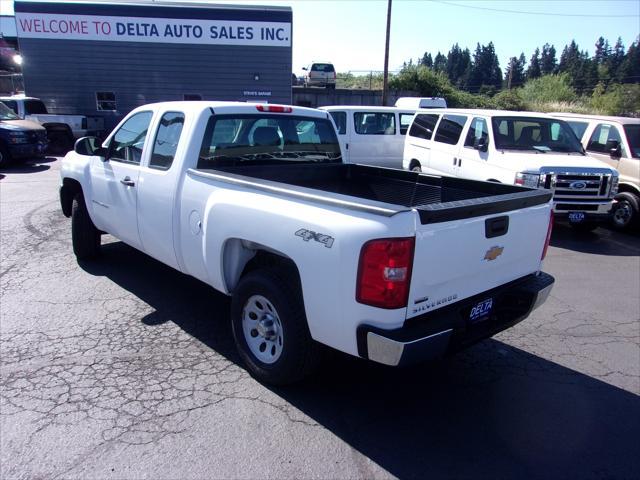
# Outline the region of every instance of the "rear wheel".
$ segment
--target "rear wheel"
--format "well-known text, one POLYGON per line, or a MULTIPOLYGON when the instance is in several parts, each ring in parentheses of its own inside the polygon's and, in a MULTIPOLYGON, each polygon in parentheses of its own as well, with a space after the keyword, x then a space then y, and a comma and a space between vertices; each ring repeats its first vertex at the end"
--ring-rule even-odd
POLYGON ((72 208, 72 238, 73 250, 78 260, 86 260, 94 258, 99 254, 100 248, 100 232, 93 223, 86 208, 85 200, 82 193, 77 193, 73 199, 72 208))
POLYGON ((617 201, 613 208, 611 220, 612 226, 617 229, 622 230, 636 226, 640 221, 640 213, 639 209, 640 199, 631 193, 627 192, 622 192, 615 197, 617 201))
POLYGON ((412 171, 420 173, 422 172, 421 165, 418 161, 414 160, 410 163, 410 165, 409 170, 412 171))
POLYGON ((264 268, 246 274, 240 281, 233 295, 231 310, 233 336, 239 353, 250 374, 260 381, 275 385, 284 385, 300 380, 313 371, 320 361, 320 346, 312 339, 308 329, 299 283, 292 275, 278 269, 264 268))

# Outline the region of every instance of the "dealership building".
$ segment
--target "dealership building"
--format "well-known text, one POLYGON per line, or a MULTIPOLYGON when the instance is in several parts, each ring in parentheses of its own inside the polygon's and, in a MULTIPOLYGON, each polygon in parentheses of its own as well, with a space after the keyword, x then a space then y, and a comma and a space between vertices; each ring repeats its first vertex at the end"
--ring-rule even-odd
POLYGON ((52 113, 71 113, 103 116, 108 129, 133 108, 146 103, 177 100, 200 100, 265 101, 271 103, 291 103, 292 47, 292 12, 290 7, 237 6, 156 1, 152 3, 121 1, 69 2, 16 0, 14 7, 19 48, 23 58, 23 72, 26 95, 42 98, 52 113))

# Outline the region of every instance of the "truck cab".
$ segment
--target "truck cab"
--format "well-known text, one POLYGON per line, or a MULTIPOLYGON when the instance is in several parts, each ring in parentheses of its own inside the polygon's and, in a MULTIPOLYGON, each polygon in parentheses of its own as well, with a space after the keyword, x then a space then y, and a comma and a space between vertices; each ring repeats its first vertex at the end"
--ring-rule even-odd
POLYGON ((9 108, 0 101, 0 167, 4 167, 8 165, 13 161, 32 158, 39 158, 43 157, 48 144, 47 136, 44 127, 35 122, 27 120, 22 120, 9 108))

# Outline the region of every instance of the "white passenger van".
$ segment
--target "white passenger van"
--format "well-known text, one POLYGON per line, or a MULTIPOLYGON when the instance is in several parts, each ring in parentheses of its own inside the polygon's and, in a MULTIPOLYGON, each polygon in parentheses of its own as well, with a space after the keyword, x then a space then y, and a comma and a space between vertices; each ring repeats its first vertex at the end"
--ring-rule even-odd
POLYGON ((330 113, 335 123, 345 163, 355 163, 401 169, 402 164, 405 136, 416 109, 401 109, 394 107, 362 106, 328 106, 319 108, 330 113))
POLYGON ((618 186, 618 172, 603 162, 588 156, 569 125, 564 121, 541 113, 464 109, 433 109, 417 111, 406 138, 403 162, 403 169, 486 181, 520 185, 536 188, 546 188, 554 191, 554 210, 559 217, 566 217, 577 229, 593 230, 600 221, 608 220, 618 186))
POLYGON ((433 108, 447 108, 447 104, 445 99, 441 97, 401 97, 396 100, 395 106, 399 108, 411 109, 426 108, 426 109, 433 108))

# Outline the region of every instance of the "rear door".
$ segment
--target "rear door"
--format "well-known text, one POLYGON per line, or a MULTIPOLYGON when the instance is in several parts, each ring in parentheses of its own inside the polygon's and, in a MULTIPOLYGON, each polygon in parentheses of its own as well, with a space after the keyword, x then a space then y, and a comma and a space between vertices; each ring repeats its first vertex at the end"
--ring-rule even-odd
POLYGON ((394 112, 366 112, 358 111, 351 114, 354 126, 350 141, 350 162, 386 167, 398 167, 399 161, 394 161, 394 143, 398 126, 396 122, 396 116, 394 112))
POLYGON ((142 249, 137 222, 137 195, 141 161, 144 153, 147 134, 153 114, 151 111, 141 111, 131 116, 119 127, 111 138, 108 147, 107 161, 103 161, 100 157, 93 157, 91 162, 92 196, 93 210, 100 224, 111 234, 135 248, 142 249))
POLYGON ((418 218, 413 269, 407 313, 407 319, 429 312, 538 271, 547 232, 550 214, 550 205, 546 204, 493 215, 422 225, 418 218))
POLYGON ((431 157, 431 164, 436 163, 440 165, 439 169, 445 174, 452 176, 459 176, 460 171, 461 161, 459 154, 461 136, 468 117, 464 115, 452 114, 444 114, 437 127, 432 144, 431 157))

